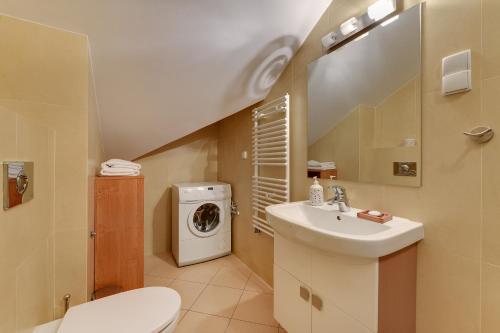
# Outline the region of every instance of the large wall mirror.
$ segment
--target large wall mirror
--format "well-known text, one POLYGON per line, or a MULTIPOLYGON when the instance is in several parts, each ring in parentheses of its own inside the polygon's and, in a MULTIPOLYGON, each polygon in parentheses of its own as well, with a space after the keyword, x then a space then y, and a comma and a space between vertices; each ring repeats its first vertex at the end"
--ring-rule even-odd
POLYGON ((410 186, 420 186, 421 182, 421 6, 417 5, 391 18, 330 53, 309 64, 308 69, 308 175, 323 178, 333 177, 340 180, 410 186))

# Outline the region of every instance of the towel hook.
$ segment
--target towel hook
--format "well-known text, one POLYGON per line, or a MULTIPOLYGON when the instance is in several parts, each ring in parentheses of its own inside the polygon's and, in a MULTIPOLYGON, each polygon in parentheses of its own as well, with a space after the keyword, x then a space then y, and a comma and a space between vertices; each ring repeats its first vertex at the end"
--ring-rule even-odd
POLYGON ((474 141, 480 143, 485 143, 489 141, 493 138, 494 134, 494 132, 492 128, 485 126, 480 126, 473 129, 469 132, 464 132, 463 134, 467 136, 473 140, 474 141))

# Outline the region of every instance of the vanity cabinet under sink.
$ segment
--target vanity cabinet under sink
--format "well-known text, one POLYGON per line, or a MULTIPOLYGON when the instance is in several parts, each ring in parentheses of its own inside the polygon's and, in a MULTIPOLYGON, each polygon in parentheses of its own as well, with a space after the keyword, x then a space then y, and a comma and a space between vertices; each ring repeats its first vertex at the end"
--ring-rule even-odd
POLYGON ((321 333, 328 332, 351 333, 368 333, 372 332, 385 333, 415 333, 416 277, 416 243, 387 256, 379 258, 371 258, 329 253, 308 246, 296 240, 286 238, 277 233, 274 242, 274 316, 289 333, 321 333))

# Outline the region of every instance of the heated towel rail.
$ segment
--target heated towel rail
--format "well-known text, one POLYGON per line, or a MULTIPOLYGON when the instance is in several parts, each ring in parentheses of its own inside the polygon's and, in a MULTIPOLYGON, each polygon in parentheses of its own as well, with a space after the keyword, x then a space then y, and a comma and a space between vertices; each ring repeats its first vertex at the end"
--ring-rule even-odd
POLYGON ((289 114, 289 94, 285 95, 267 104, 254 109, 252 116, 253 123, 252 136, 252 161, 254 168, 254 174, 252 180, 252 222, 256 232, 263 232, 273 237, 274 233, 273 228, 268 224, 265 213, 265 208, 269 205, 282 203, 290 201, 290 137, 289 114))

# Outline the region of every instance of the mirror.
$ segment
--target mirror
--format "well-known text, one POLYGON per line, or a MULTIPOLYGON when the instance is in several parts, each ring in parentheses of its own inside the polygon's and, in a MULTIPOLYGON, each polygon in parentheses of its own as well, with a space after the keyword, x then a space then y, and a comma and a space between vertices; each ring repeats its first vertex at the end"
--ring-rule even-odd
POLYGON ((3 162, 3 208, 6 210, 26 202, 32 199, 34 191, 33 172, 34 166, 33 162, 13 161, 11 162, 3 162))
POLYGON ((308 65, 308 175, 350 181, 411 186, 420 186, 421 172, 421 16, 420 4, 383 22, 371 30, 362 33, 355 39, 308 65))

